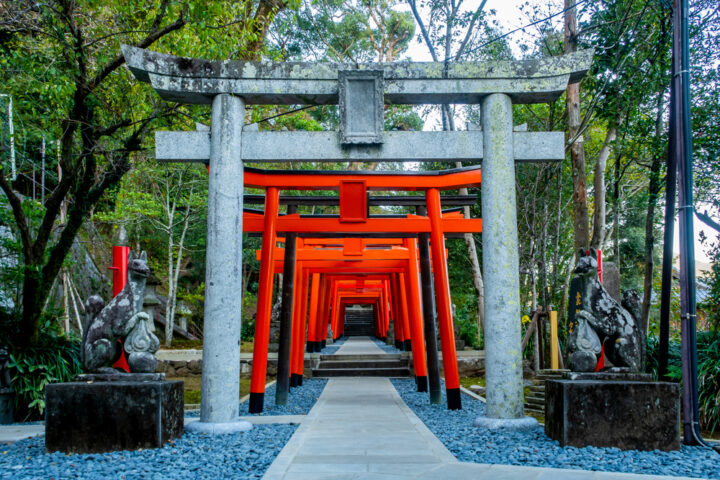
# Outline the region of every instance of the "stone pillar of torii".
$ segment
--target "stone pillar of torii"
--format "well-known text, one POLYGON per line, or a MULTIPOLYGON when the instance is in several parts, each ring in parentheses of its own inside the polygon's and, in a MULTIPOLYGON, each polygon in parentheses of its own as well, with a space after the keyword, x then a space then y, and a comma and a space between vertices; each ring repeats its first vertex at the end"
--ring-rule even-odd
POLYGON ((513 130, 512 104, 554 102, 570 83, 579 82, 589 68, 593 52, 588 50, 540 60, 485 62, 429 63, 360 64, 222 61, 183 58, 126 46, 122 48, 128 66, 138 80, 150 83, 162 98, 186 104, 212 104, 211 131, 156 132, 156 157, 159 161, 202 162, 210 164, 201 414, 200 422, 190 424, 196 430, 217 433, 250 429, 251 425, 238 419, 241 313, 243 186, 243 162, 352 162, 428 161, 433 162, 482 161, 483 272, 485 282, 486 416, 476 419, 475 424, 492 428, 529 428, 536 422, 523 414, 523 403, 518 244, 514 162, 563 161, 565 141, 563 132, 523 132, 513 130), (481 130, 444 132, 383 132, 384 104, 443 104, 481 104, 481 130), (339 132, 273 132, 243 131, 246 104, 340 104, 341 127, 339 132))

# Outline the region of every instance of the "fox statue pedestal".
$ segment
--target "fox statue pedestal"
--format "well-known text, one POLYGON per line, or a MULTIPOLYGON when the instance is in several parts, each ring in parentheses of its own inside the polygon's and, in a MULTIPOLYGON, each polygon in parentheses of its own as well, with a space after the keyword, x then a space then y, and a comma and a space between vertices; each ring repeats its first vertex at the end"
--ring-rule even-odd
POLYGON ((675 383, 651 381, 650 375, 634 373, 585 373, 567 372, 562 380, 548 380, 545 384, 545 432, 547 436, 565 446, 583 447, 588 446, 615 447, 625 450, 680 450, 680 385, 675 383))
POLYGON ((120 292, 106 305, 101 297, 94 295, 87 300, 81 354, 83 366, 89 374, 79 376, 72 382, 48 385, 46 389, 46 451, 92 453, 160 447, 170 440, 181 436, 184 430, 184 398, 182 381, 165 381, 164 374, 153 373, 157 366, 156 352, 159 346, 150 317, 142 310, 146 280, 150 272, 145 251, 138 255, 131 251, 128 258, 126 283, 120 292), (121 373, 112 367, 125 350, 130 373, 121 373))
POLYGON ((96 374, 80 375, 72 382, 48 385, 46 389, 46 426, 45 443, 47 452, 59 451, 69 453, 95 453, 160 447, 172 439, 180 437, 184 430, 183 403, 183 381, 166 381, 163 374, 96 374))

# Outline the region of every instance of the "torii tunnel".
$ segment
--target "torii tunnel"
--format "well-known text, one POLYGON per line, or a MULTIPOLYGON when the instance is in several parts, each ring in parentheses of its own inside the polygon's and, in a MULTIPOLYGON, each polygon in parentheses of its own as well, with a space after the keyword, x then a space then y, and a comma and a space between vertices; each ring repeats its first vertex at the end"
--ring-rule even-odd
MULTIPOLYGON (((258 252, 260 271, 249 408, 251 413, 262 412, 266 377, 274 274, 284 273, 276 402, 286 402, 288 387, 301 385, 305 352, 319 352, 329 327, 335 340, 344 334, 344 311, 348 305, 368 304, 373 307, 375 336, 385 338, 392 321, 398 346, 411 351, 418 391, 429 391, 440 397, 435 322, 430 281, 421 279, 433 279, 448 405, 451 410, 461 408, 461 404, 445 241, 446 235, 482 232, 482 219, 467 219, 457 210, 443 211, 440 191, 480 186, 481 176, 479 166, 452 170, 416 173, 398 172, 286 172, 245 169, 245 186, 265 189, 265 197, 246 198, 246 203, 264 203, 264 211, 245 210, 243 220, 243 231, 262 235, 262 249, 258 252), (327 196, 282 197, 288 208, 287 214, 280 215, 280 191, 336 190, 340 196, 331 198, 339 205, 339 215, 302 215, 295 213, 298 205, 329 201, 327 196), (369 203, 376 205, 416 205, 416 214, 394 215, 369 215, 369 203), (425 195, 368 196, 369 191, 397 192, 418 191, 425 195), (281 240, 286 248, 276 247, 281 240)), ((474 203, 475 197, 449 196, 450 205, 474 203)))

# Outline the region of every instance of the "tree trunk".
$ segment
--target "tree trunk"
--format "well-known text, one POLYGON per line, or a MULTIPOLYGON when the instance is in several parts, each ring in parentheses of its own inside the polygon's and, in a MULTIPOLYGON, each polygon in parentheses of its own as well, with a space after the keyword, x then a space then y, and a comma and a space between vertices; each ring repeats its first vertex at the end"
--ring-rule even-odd
POLYGON ((619 223, 620 201, 620 164, 622 157, 617 155, 614 168, 614 177, 613 181, 614 185, 614 210, 613 214, 614 234, 614 260, 619 269, 621 265, 620 260, 620 232, 619 223))
MULTIPOLYGON (((645 226, 645 243, 644 247, 645 263, 642 308, 642 321, 645 334, 647 334, 649 326, 649 316, 650 304, 652 293, 652 288, 654 265, 654 260, 653 255, 655 243, 654 230, 655 212, 659 195, 662 185, 660 176, 662 164, 665 158, 663 154, 656 154, 653 159, 650 169, 648 192, 648 202, 645 226)), ((658 93, 656 118, 655 127, 655 133, 657 144, 660 145, 663 125, 662 117, 663 111, 664 89, 658 93)))
POLYGON ((168 243, 168 249, 167 253, 168 257, 168 293, 167 297, 165 319, 166 319, 165 330, 165 346, 170 348, 173 337, 174 311, 176 294, 174 280, 173 244, 172 237, 172 220, 169 221, 170 228, 168 232, 169 236, 168 243))
POLYGON ((600 150, 595 168, 594 181, 594 186, 595 208, 593 216, 593 236, 591 242, 591 248, 598 249, 602 249, 603 247, 606 228, 606 196, 605 173, 607 162, 611 149, 611 144, 616 140, 617 128, 614 124, 608 128, 603 146, 600 150))
MULTIPOLYGON (((482 331, 484 336, 484 283, 478 255, 474 237, 472 233, 465 233, 464 238, 468 252, 468 257, 470 261, 473 279, 473 283, 478 295, 477 299, 478 317, 477 325, 478 327, 477 336, 478 340, 482 331)), ((463 206, 464 218, 471 218, 469 206, 463 206)), ((468 188, 462 188, 458 190, 460 195, 468 195, 468 188)), ((462 168, 462 162, 456 162, 456 168, 462 168)))
MULTIPOLYGON (((568 115, 568 121, 573 183, 573 206, 574 220, 575 250, 589 248, 589 223, 586 186, 585 155, 583 138, 579 133, 581 123, 580 112, 580 100, 579 83, 568 84, 566 91, 566 104, 568 115)), ((565 0, 564 29, 564 50, 566 54, 577 51, 577 26, 576 7, 569 8, 573 0, 565 0)))

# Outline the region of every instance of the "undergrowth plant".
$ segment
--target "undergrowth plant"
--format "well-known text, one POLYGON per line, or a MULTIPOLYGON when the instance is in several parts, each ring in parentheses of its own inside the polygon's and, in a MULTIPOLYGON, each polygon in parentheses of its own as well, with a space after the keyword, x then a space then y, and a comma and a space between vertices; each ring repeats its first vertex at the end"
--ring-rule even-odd
POLYGON ((38 344, 34 346, 17 347, 10 345, 10 357, 11 387, 15 394, 15 403, 19 418, 26 420, 41 417, 45 408, 45 388, 48 384, 69 381, 82 370, 80 354, 80 339, 74 334, 63 334, 56 320, 47 320, 42 328, 38 344))
MULTIPOLYGON (((698 332, 697 337, 699 411, 700 428, 710 433, 711 435, 720 430, 720 332, 698 332)), ((669 341, 668 363, 667 376, 669 381, 682 383, 682 371, 681 340, 677 338, 669 341)), ((647 371, 657 377, 657 372, 659 348, 659 343, 657 337, 649 337, 648 342, 648 350, 647 371)))

